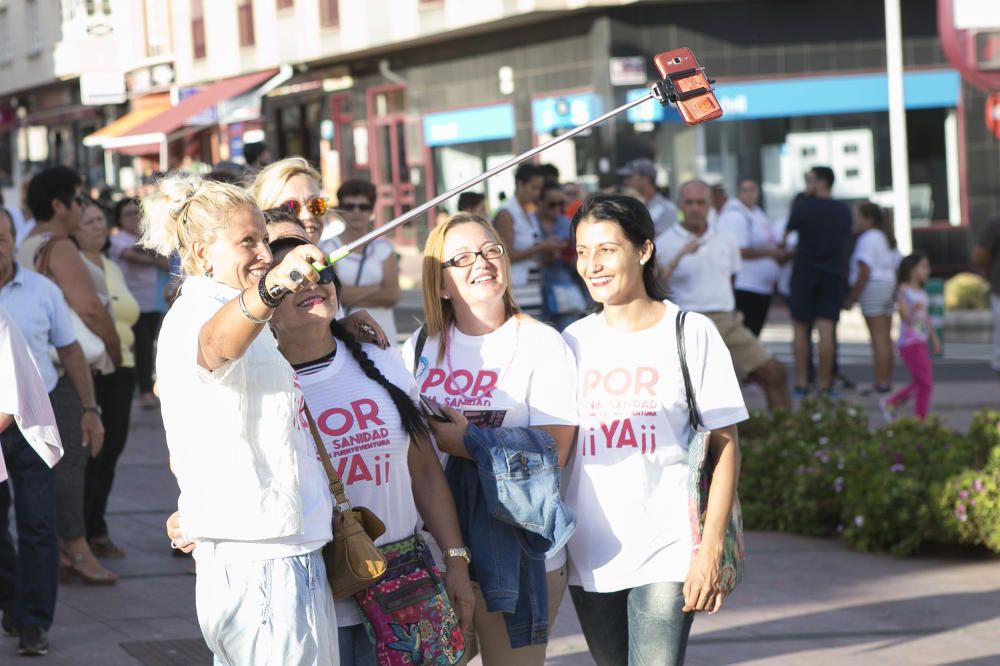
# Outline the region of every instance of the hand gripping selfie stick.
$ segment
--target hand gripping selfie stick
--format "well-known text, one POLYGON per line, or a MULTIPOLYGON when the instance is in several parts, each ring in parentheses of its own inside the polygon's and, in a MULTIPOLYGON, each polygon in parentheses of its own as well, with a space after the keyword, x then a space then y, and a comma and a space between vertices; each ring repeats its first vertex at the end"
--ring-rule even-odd
POLYGON ((313 267, 320 270, 341 260, 360 247, 384 235, 460 193, 539 154, 556 145, 610 119, 615 116, 652 99, 656 100, 664 107, 671 103, 675 104, 698 96, 712 93, 714 80, 706 79, 709 86, 685 91, 681 91, 675 84, 676 79, 689 76, 696 71, 703 72, 703 67, 696 70, 684 70, 671 73, 663 79, 652 84, 649 93, 614 109, 592 120, 496 166, 482 174, 456 186, 351 242, 344 245, 326 257, 326 265, 316 262, 313 267))

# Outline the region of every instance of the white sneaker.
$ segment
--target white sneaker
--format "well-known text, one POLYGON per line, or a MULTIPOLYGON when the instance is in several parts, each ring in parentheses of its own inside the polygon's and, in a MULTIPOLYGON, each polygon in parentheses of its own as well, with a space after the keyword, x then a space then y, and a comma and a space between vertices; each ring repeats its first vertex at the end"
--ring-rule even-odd
POLYGON ((889 397, 884 397, 879 400, 879 405, 883 416, 886 422, 891 424, 895 419, 895 406, 889 403, 889 397))

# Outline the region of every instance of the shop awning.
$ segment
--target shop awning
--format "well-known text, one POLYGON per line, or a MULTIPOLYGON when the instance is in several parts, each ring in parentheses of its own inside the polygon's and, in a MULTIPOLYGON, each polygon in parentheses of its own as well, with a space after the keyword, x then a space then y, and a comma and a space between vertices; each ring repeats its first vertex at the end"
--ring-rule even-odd
POLYGON ((131 154, 156 153, 163 143, 183 133, 187 121, 201 113, 211 109, 221 102, 234 98, 262 85, 280 72, 277 68, 223 80, 209 85, 190 97, 135 126, 122 135, 104 140, 101 145, 106 149, 124 152, 131 154))
MULTIPOLYGON (((134 128, 163 113, 171 107, 169 95, 162 94, 149 96, 134 103, 135 108, 131 111, 113 121, 104 127, 89 135, 83 139, 83 145, 90 147, 102 147, 106 141, 126 135, 134 128)), ((154 146, 151 152, 155 152, 158 148, 154 146)))

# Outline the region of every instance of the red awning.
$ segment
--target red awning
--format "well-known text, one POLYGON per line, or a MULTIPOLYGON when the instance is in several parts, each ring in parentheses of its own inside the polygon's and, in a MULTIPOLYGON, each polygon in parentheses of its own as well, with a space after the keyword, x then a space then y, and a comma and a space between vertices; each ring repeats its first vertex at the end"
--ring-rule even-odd
POLYGON ((198 92, 143 123, 130 129, 127 134, 112 138, 102 143, 105 149, 135 154, 156 153, 160 143, 166 140, 183 128, 188 120, 224 101, 237 97, 259 86, 278 74, 279 70, 272 69, 223 80, 209 85, 198 92))

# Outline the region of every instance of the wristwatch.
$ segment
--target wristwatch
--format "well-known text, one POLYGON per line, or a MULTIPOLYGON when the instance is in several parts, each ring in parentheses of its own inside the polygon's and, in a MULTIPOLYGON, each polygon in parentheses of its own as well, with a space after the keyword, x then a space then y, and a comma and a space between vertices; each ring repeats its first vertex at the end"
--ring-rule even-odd
POLYGON ((466 547, 457 547, 455 548, 450 548, 445 551, 445 559, 459 557, 465 560, 467 564, 471 564, 471 559, 469 551, 466 547))
POLYGON ((96 406, 87 406, 81 407, 81 414, 92 412, 101 417, 102 413, 100 406, 94 405, 96 406))

